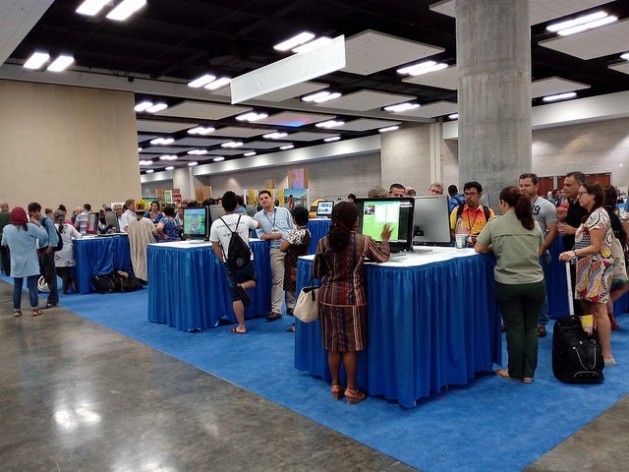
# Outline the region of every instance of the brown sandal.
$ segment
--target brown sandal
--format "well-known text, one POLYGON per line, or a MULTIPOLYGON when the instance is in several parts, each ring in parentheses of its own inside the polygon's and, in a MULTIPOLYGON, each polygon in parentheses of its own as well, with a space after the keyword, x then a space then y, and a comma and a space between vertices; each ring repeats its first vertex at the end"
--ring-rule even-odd
POLYGON ((339 384, 333 384, 331 387, 331 392, 334 399, 335 400, 340 400, 343 396, 343 386, 339 384))
POLYGON ((345 390, 345 396, 348 404, 352 404, 357 403, 365 399, 367 395, 363 392, 357 389, 354 390, 347 388, 345 390))

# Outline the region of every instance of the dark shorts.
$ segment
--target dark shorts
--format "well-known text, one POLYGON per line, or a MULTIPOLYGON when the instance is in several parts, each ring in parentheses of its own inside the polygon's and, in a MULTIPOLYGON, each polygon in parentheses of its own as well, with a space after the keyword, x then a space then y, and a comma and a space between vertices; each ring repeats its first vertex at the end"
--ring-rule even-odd
POLYGON ((240 300, 240 295, 238 294, 237 285, 249 281, 257 281, 257 275, 254 261, 251 261, 247 264, 239 268, 230 267, 227 265, 225 266, 226 270, 228 286, 229 288, 232 301, 240 300))

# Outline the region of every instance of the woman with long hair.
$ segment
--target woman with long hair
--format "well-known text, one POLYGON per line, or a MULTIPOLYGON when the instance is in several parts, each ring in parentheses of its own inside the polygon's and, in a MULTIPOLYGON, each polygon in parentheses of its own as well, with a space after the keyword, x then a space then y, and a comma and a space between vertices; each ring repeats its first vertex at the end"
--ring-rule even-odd
MULTIPOLYGON (((627 236, 617 212, 617 208, 616 204, 618 197, 616 190, 613 186, 607 186, 603 188, 605 196, 605 203, 604 207, 609 217, 612 230, 616 238, 620 243, 625 253, 627 249, 627 236)), ((614 302, 617 300, 629 290, 629 281, 625 280, 617 280, 613 279, 607 309, 612 331, 618 329, 619 325, 615 317, 614 310, 614 302)))
POLYGON ((158 201, 152 201, 150 204, 149 210, 144 216, 152 221, 156 226, 160 222, 163 217, 163 215, 160 210, 160 206, 158 201))
POLYGON ((73 247, 73 239, 82 239, 82 235, 73 226, 68 224, 65 220, 65 214, 62 210, 57 210, 54 215, 54 223, 63 241, 63 246, 61 250, 56 252, 54 257, 55 261, 56 272, 62 279, 62 293, 66 295, 71 284, 74 293, 78 293, 76 285, 76 280, 72 278, 72 269, 76 264, 73 247))
POLYGON ((38 308, 37 282, 40 272, 40 266, 37 251, 37 240, 47 240, 48 234, 34 217, 29 223, 25 209, 16 206, 11 212, 10 223, 3 228, 2 245, 9 247, 11 262, 11 274, 14 279, 13 304, 15 317, 22 317, 21 304, 23 281, 26 277, 31 306, 33 316, 38 316, 42 314, 42 310, 38 308))
POLYGON ((319 308, 324 350, 328 351, 328 363, 332 379, 331 393, 334 399, 339 400, 344 394, 348 403, 357 403, 365 398, 365 393, 356 388, 357 353, 367 347, 367 303, 363 275, 363 263, 366 256, 375 262, 386 262, 389 258, 389 246, 388 242, 391 232, 390 228, 385 225, 381 235, 382 243, 379 247, 369 236, 356 233, 355 228, 358 223, 358 206, 349 202, 340 202, 334 206, 331 216, 331 225, 328 235, 319 240, 313 266, 314 277, 323 279, 319 295, 319 308), (340 383, 339 372, 342 361, 348 378, 345 391, 340 383))
POLYGON ((476 252, 485 254, 493 252, 496 259, 496 266, 494 270, 495 291, 502 313, 505 327, 508 357, 508 369, 499 369, 495 372, 499 377, 531 383, 537 366, 538 346, 537 322, 540 309, 544 302, 546 289, 543 270, 539 262, 540 252, 544 238, 541 228, 533 218, 531 202, 526 195, 521 195, 517 187, 512 186, 502 189, 499 198, 499 206, 503 216, 491 218, 479 235, 475 247, 476 252))
POLYGON ((575 258, 577 259, 575 291, 575 298, 580 300, 583 312, 594 316, 595 329, 597 330, 606 367, 616 365, 611 348, 611 326, 607 311, 607 304, 610 297, 610 289, 612 280, 613 260, 611 253, 611 243, 613 239, 613 232, 608 214, 604 208, 604 192, 602 186, 595 182, 585 182, 580 187, 578 193, 578 203, 588 212, 587 219, 580 225, 575 234, 574 250, 562 252, 559 256, 560 260, 567 262, 575 258))

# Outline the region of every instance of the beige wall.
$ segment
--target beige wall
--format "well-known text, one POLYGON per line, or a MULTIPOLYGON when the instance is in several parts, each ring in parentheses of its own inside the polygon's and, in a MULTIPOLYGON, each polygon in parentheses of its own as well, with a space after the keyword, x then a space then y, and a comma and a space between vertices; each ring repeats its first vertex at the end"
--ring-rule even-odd
POLYGON ((20 82, 0 81, 0 200, 9 202, 10 206, 25 206, 32 201, 37 201, 44 207, 56 208, 60 202, 70 209, 88 202, 97 208, 104 202, 119 201, 140 196, 140 189, 134 102, 134 95, 130 93, 20 82))

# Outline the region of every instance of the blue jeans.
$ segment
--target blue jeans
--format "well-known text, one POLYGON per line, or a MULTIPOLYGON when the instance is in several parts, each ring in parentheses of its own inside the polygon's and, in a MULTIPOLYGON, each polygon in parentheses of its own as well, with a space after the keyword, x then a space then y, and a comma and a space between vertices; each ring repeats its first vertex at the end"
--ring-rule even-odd
MULTIPOLYGON (((36 309, 38 306, 38 294, 37 287, 38 275, 27 276, 27 285, 29 292, 31 307, 36 309)), ((14 277, 13 304, 15 310, 21 310, 21 303, 23 283, 23 278, 14 277)))
MULTIPOLYGON (((545 327, 549 320, 548 313, 548 298, 547 294, 546 294, 538 316, 538 326, 545 327)), ((542 254, 539 259, 540 264, 543 270, 545 279, 546 281, 548 269, 552 260, 550 252, 546 250, 546 253, 542 254)))

